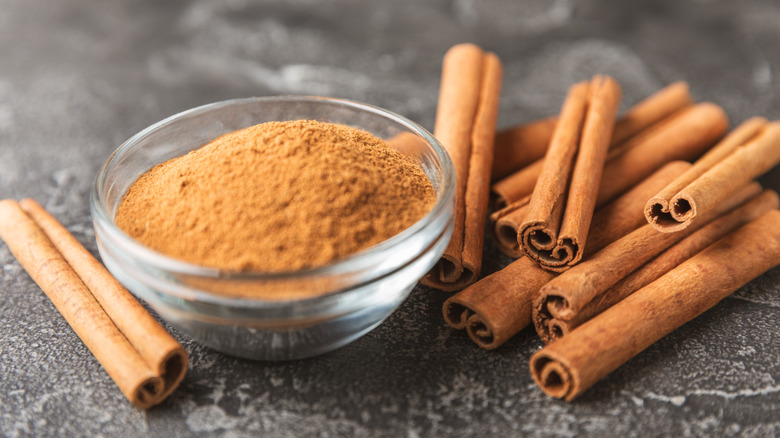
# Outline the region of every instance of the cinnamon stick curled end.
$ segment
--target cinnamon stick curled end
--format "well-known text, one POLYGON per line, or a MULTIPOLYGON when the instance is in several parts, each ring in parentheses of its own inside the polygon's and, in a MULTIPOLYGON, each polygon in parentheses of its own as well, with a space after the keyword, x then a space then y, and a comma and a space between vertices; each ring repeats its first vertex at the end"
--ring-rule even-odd
POLYGON ((522 232, 521 239, 525 253, 535 260, 539 261, 543 267, 553 270, 563 268, 571 264, 575 258, 579 253, 579 245, 574 237, 565 237, 558 239, 556 233, 551 232, 547 226, 541 223, 535 224, 526 223, 522 232))
POLYGON ((663 232, 676 232, 685 229, 698 217, 710 210, 732 195, 734 189, 759 176, 780 162, 780 122, 768 123, 765 119, 757 117, 744 122, 696 162, 689 171, 681 175, 662 191, 648 201, 644 211, 647 221, 657 230, 663 232))
POLYGON ((526 255, 539 262, 542 267, 555 271, 561 271, 581 260, 597 199, 601 178, 621 96, 621 90, 615 79, 596 75, 590 82, 578 83, 571 87, 562 107, 561 114, 549 147, 542 169, 530 200, 528 214, 519 232, 520 242, 526 255))
POLYGON ((688 227, 691 223, 691 219, 697 215, 697 210, 695 202, 691 199, 687 199, 683 196, 676 196, 670 200, 658 197, 654 197, 649 200, 645 211, 649 222, 657 228, 663 229, 664 232, 673 232, 680 231, 688 227))
POLYGON ((575 368, 573 370, 567 363, 565 357, 557 357, 553 352, 542 350, 531 356, 530 364, 531 373, 534 380, 541 389, 548 395, 552 397, 564 399, 570 401, 575 398, 579 391, 574 391, 579 385, 580 380, 575 368))
POLYGON ((496 336, 497 330, 491 326, 491 320, 475 313, 469 317, 466 327, 467 333, 471 340, 481 348, 488 350, 495 349, 504 343, 507 339, 502 339, 496 336))
POLYGON ((446 323, 452 327, 459 330, 465 329, 469 318, 474 312, 466 306, 451 297, 450 299, 446 300, 443 306, 443 316, 446 323))
POLYGON ((445 322, 452 327, 459 330, 465 330, 470 338, 481 348, 490 350, 498 347, 506 340, 501 338, 501 333, 493 327, 491 318, 483 316, 469 307, 470 303, 468 298, 462 301, 458 294, 445 301, 443 307, 443 311, 445 322))
POLYGON ((537 263, 523 256, 502 270, 485 277, 446 300, 443 306, 444 320, 453 328, 466 331, 470 338, 482 349, 493 349, 497 348, 529 324, 531 317, 531 306, 534 296, 542 285, 548 282, 555 274, 540 268, 537 263))
POLYGON ((492 213, 489 218, 489 229, 494 241, 501 252, 515 258, 522 257, 524 253, 518 238, 518 229, 521 227, 527 213, 529 196, 512 203, 506 207, 492 213))
POLYGON ((517 241, 517 227, 510 224, 505 224, 499 220, 495 229, 496 233, 495 240, 496 238, 496 243, 502 251, 506 254, 517 258, 523 255, 522 249, 517 241))
POLYGON ((187 369, 188 356, 185 350, 182 348, 171 352, 165 357, 153 376, 143 381, 136 383, 134 388, 131 386, 128 394, 126 388, 120 388, 126 395, 131 403, 135 406, 141 409, 148 409, 164 401, 178 386, 185 376, 187 369))
POLYGON ((476 281, 478 274, 477 270, 471 268, 456 257, 445 254, 441 258, 424 279, 423 283, 441 290, 450 291, 455 291, 460 290, 476 281))
POLYGON ((543 342, 548 343, 558 338, 565 336, 570 330, 568 323, 576 314, 576 310, 574 310, 564 294, 560 293, 556 293, 555 289, 548 289, 544 293, 540 293, 534 300, 532 311, 532 319, 536 330, 543 342))
POLYGON ((156 371, 157 375, 137 387, 135 391, 134 397, 130 397, 130 401, 139 408, 143 409, 147 409, 160 403, 168 397, 179 385, 183 379, 186 373, 188 365, 188 356, 183 347, 170 352, 163 360, 156 371))

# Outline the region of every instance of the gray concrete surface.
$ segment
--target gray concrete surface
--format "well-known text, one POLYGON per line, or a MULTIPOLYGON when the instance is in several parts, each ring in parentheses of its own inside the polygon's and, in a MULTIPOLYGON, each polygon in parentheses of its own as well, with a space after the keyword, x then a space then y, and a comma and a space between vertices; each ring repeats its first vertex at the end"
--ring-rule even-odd
MULTIPOLYGON (((149 124, 193 106, 236 97, 282 94, 311 94, 349 98, 385 107, 433 128, 441 55, 455 42, 472 41, 498 53, 506 66, 500 121, 501 127, 555 113, 569 84, 598 72, 614 75, 624 88, 624 108, 669 82, 688 79, 696 98, 721 104, 735 123, 755 114, 780 119, 780 9, 774 0, 737 2, 704 0, 623 2, 558 0, 514 1, 242 1, 86 1, 0 0, 0 198, 34 197, 47 206, 90 250, 95 251, 87 195, 98 168, 121 142, 149 124)), ((529 329, 495 352, 480 351, 462 333, 447 328, 439 312, 445 296, 420 286, 383 325, 351 345, 318 358, 284 363, 262 363, 235 359, 204 348, 173 331, 191 354, 191 370, 178 391, 165 403, 146 412, 133 409, 48 300, 14 260, 5 245, 0 246, 0 436, 324 436, 777 436, 780 432, 780 268, 769 271, 709 311, 649 348, 570 404, 548 398, 532 383, 527 358, 542 345, 529 329)), ((496 270, 510 261, 488 244, 485 270, 496 270)), ((769 187, 780 188, 777 170, 761 180, 769 187)))

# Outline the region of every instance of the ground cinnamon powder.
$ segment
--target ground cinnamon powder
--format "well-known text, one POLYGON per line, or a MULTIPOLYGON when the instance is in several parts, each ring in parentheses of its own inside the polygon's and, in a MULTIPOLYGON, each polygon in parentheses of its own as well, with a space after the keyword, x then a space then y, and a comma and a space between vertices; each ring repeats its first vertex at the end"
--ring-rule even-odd
POLYGON ((131 236, 154 250, 191 263, 235 271, 255 271, 278 272, 320 266, 378 243, 400 232, 424 216, 435 203, 434 189, 418 164, 368 132, 344 126, 313 121, 297 121, 264 123, 224 135, 194 151, 156 166, 140 177, 125 194, 116 214, 116 224, 131 236))

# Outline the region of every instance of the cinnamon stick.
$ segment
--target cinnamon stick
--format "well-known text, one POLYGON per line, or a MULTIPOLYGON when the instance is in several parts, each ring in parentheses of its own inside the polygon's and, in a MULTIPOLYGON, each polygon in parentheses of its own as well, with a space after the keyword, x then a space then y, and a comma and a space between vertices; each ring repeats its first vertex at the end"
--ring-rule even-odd
POLYGON ((652 192, 653 187, 662 186, 690 167, 690 163, 683 161, 673 161, 664 165, 659 169, 618 197, 597 210, 588 233, 591 244, 585 251, 585 257, 589 257, 624 235, 644 225, 645 221, 636 219, 640 214, 643 195, 649 191, 652 192))
POLYGON ((499 250, 506 255, 517 258, 523 257, 524 253, 518 239, 518 231, 526 217, 528 210, 528 206, 530 199, 530 195, 508 205, 500 210, 493 212, 489 217, 489 223, 488 228, 499 250))
POLYGON ((557 117, 549 117, 500 131, 496 135, 494 157, 491 174, 493 181, 498 180, 542 158, 546 151, 557 122, 557 117))
POLYGON ((446 291, 457 291, 477 280, 481 268, 485 218, 487 213, 494 138, 500 92, 502 69, 500 61, 495 54, 484 52, 472 43, 453 46, 446 54, 443 61, 441 85, 434 134, 451 156, 455 168, 456 190, 453 234, 447 249, 441 259, 421 281, 426 285, 446 291))
POLYGON ((545 159, 541 158, 506 177, 496 182, 491 186, 492 206, 493 211, 500 210, 513 203, 519 200, 530 196, 542 171, 545 159))
MULTIPOLYGON (((524 257, 512 263, 500 271, 486 277, 446 300, 443 306, 444 320, 453 328, 466 330, 471 339, 480 347, 486 349, 497 348, 530 323, 532 302, 538 291, 545 283, 555 277, 555 273, 542 269, 531 259, 524 257)), ((684 162, 672 162, 619 198, 595 213, 591 231, 592 237, 589 251, 595 251, 643 224, 645 219, 641 213, 643 199, 650 193, 654 193, 691 165, 684 162)))
POLYGON ((444 320, 455 329, 465 329, 471 340, 484 349, 495 349, 508 340, 531 322, 531 308, 533 299, 541 286, 555 277, 555 273, 541 269, 537 263, 526 256, 513 262, 503 269, 482 279, 446 300, 443 306, 444 320))
POLYGON ((530 368, 534 380, 547 395, 571 401, 605 376, 664 336, 702 313, 756 277, 780 263, 780 211, 773 210, 733 232, 591 320, 582 325, 568 335, 546 346, 531 357, 530 368))
POLYGON ((777 193, 772 190, 764 190, 760 195, 743 205, 709 223, 642 266, 587 303, 583 308, 569 319, 551 318, 547 324, 549 330, 543 333, 539 331, 544 325, 535 325, 540 337, 546 342, 565 336, 580 325, 617 303, 634 292, 655 280, 705 248, 741 226, 780 206, 777 193))
POLYGON ((645 212, 648 222, 658 230, 666 233, 679 231, 685 229, 703 212, 712 208, 731 195, 735 188, 761 175, 780 162, 780 122, 768 123, 764 118, 752 118, 742 124, 709 152, 696 162, 694 166, 658 194, 649 200, 645 208, 645 212))
MULTIPOLYGON (((550 319, 568 320, 573 318, 589 303, 610 287, 651 259, 696 230, 694 226, 682 233, 659 233, 647 223, 607 246, 587 260, 573 267, 542 287, 534 301, 532 320, 536 329, 543 341, 550 342, 556 334, 554 328, 549 325, 550 319)), ((700 226, 756 196, 760 193, 761 189, 756 182, 742 189, 732 198, 707 213, 707 217, 703 217, 700 226)))
MULTIPOLYGON (((671 117, 632 138, 619 148, 611 151, 603 172, 599 189, 598 205, 602 205, 643 179, 669 161, 694 159, 720 138, 728 127, 728 120, 724 111, 717 105, 710 103, 702 103, 692 107, 684 109, 671 117)), ((525 219, 526 213, 523 208, 528 202, 521 199, 501 210, 493 213, 490 218, 491 228, 498 237, 497 244, 502 252, 515 257, 522 255, 520 248, 518 231, 520 226, 525 219)))
POLYGON ((681 81, 670 84, 636 104, 630 109, 616 122, 612 138, 613 145, 618 145, 682 109, 688 107, 693 104, 693 99, 690 93, 688 83, 681 81))
POLYGON ((590 83, 575 84, 571 89, 561 112, 561 116, 546 156, 542 172, 529 202, 528 212, 519 232, 521 245, 525 254, 538 262, 545 269, 562 269, 577 263, 582 257, 595 204, 607 151, 621 94, 618 84, 612 78, 596 76, 590 83))
POLYGON ((41 288, 116 383, 125 396, 136 406, 145 409, 161 402, 176 388, 183 378, 187 368, 187 353, 104 268, 87 250, 35 201, 27 199, 18 203, 12 200, 0 200, 0 236, 20 263, 41 288))
MULTIPOLYGON (((497 210, 532 193, 535 183, 541 172, 544 155, 553 133, 558 117, 552 117, 499 132, 496 138, 496 151, 493 170, 493 179, 504 178, 492 184, 491 191, 494 196, 494 209, 497 210), (513 173, 505 169, 512 169, 513 173)), ((691 105, 692 101, 687 82, 675 82, 653 94, 635 105, 616 121, 611 141, 611 147, 615 148, 630 138, 669 117, 680 110, 691 105)))

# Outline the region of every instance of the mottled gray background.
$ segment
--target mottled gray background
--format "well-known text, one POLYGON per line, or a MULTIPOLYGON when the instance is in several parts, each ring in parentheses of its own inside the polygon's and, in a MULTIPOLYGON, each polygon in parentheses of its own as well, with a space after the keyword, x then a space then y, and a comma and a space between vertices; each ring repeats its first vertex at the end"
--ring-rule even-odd
MULTIPOLYGON (((164 117, 201 104, 237 97, 283 94, 312 94, 349 98, 386 107, 433 128, 441 58, 449 45, 472 41, 498 53, 505 64, 501 127, 557 112, 568 85, 598 72, 614 75, 624 87, 624 108, 673 80, 688 80, 696 97, 722 104, 734 123, 756 114, 780 119, 780 11, 775 1, 683 1, 625 2, 557 0, 517 1, 218 1, 154 1, 0 0, 0 198, 35 197, 56 215, 90 250, 95 250, 87 196, 97 169, 124 139, 164 117)), ((318 358, 284 363, 262 363, 235 359, 207 349, 175 333, 191 354, 191 370, 179 390, 162 405, 146 412, 134 409, 4 246, 0 244, 0 435, 11 436, 375 436, 570 436, 574 435, 773 436, 780 434, 780 267, 768 272, 696 320, 674 332, 607 377, 572 404, 548 398, 532 382, 526 362, 542 343, 527 329, 496 352, 479 351, 463 333, 448 329, 439 313, 444 295, 420 286, 385 324, 347 347, 318 358)), ((485 269, 497 270, 509 261, 488 245, 485 269)), ((777 172, 763 182, 780 189, 777 172)))

